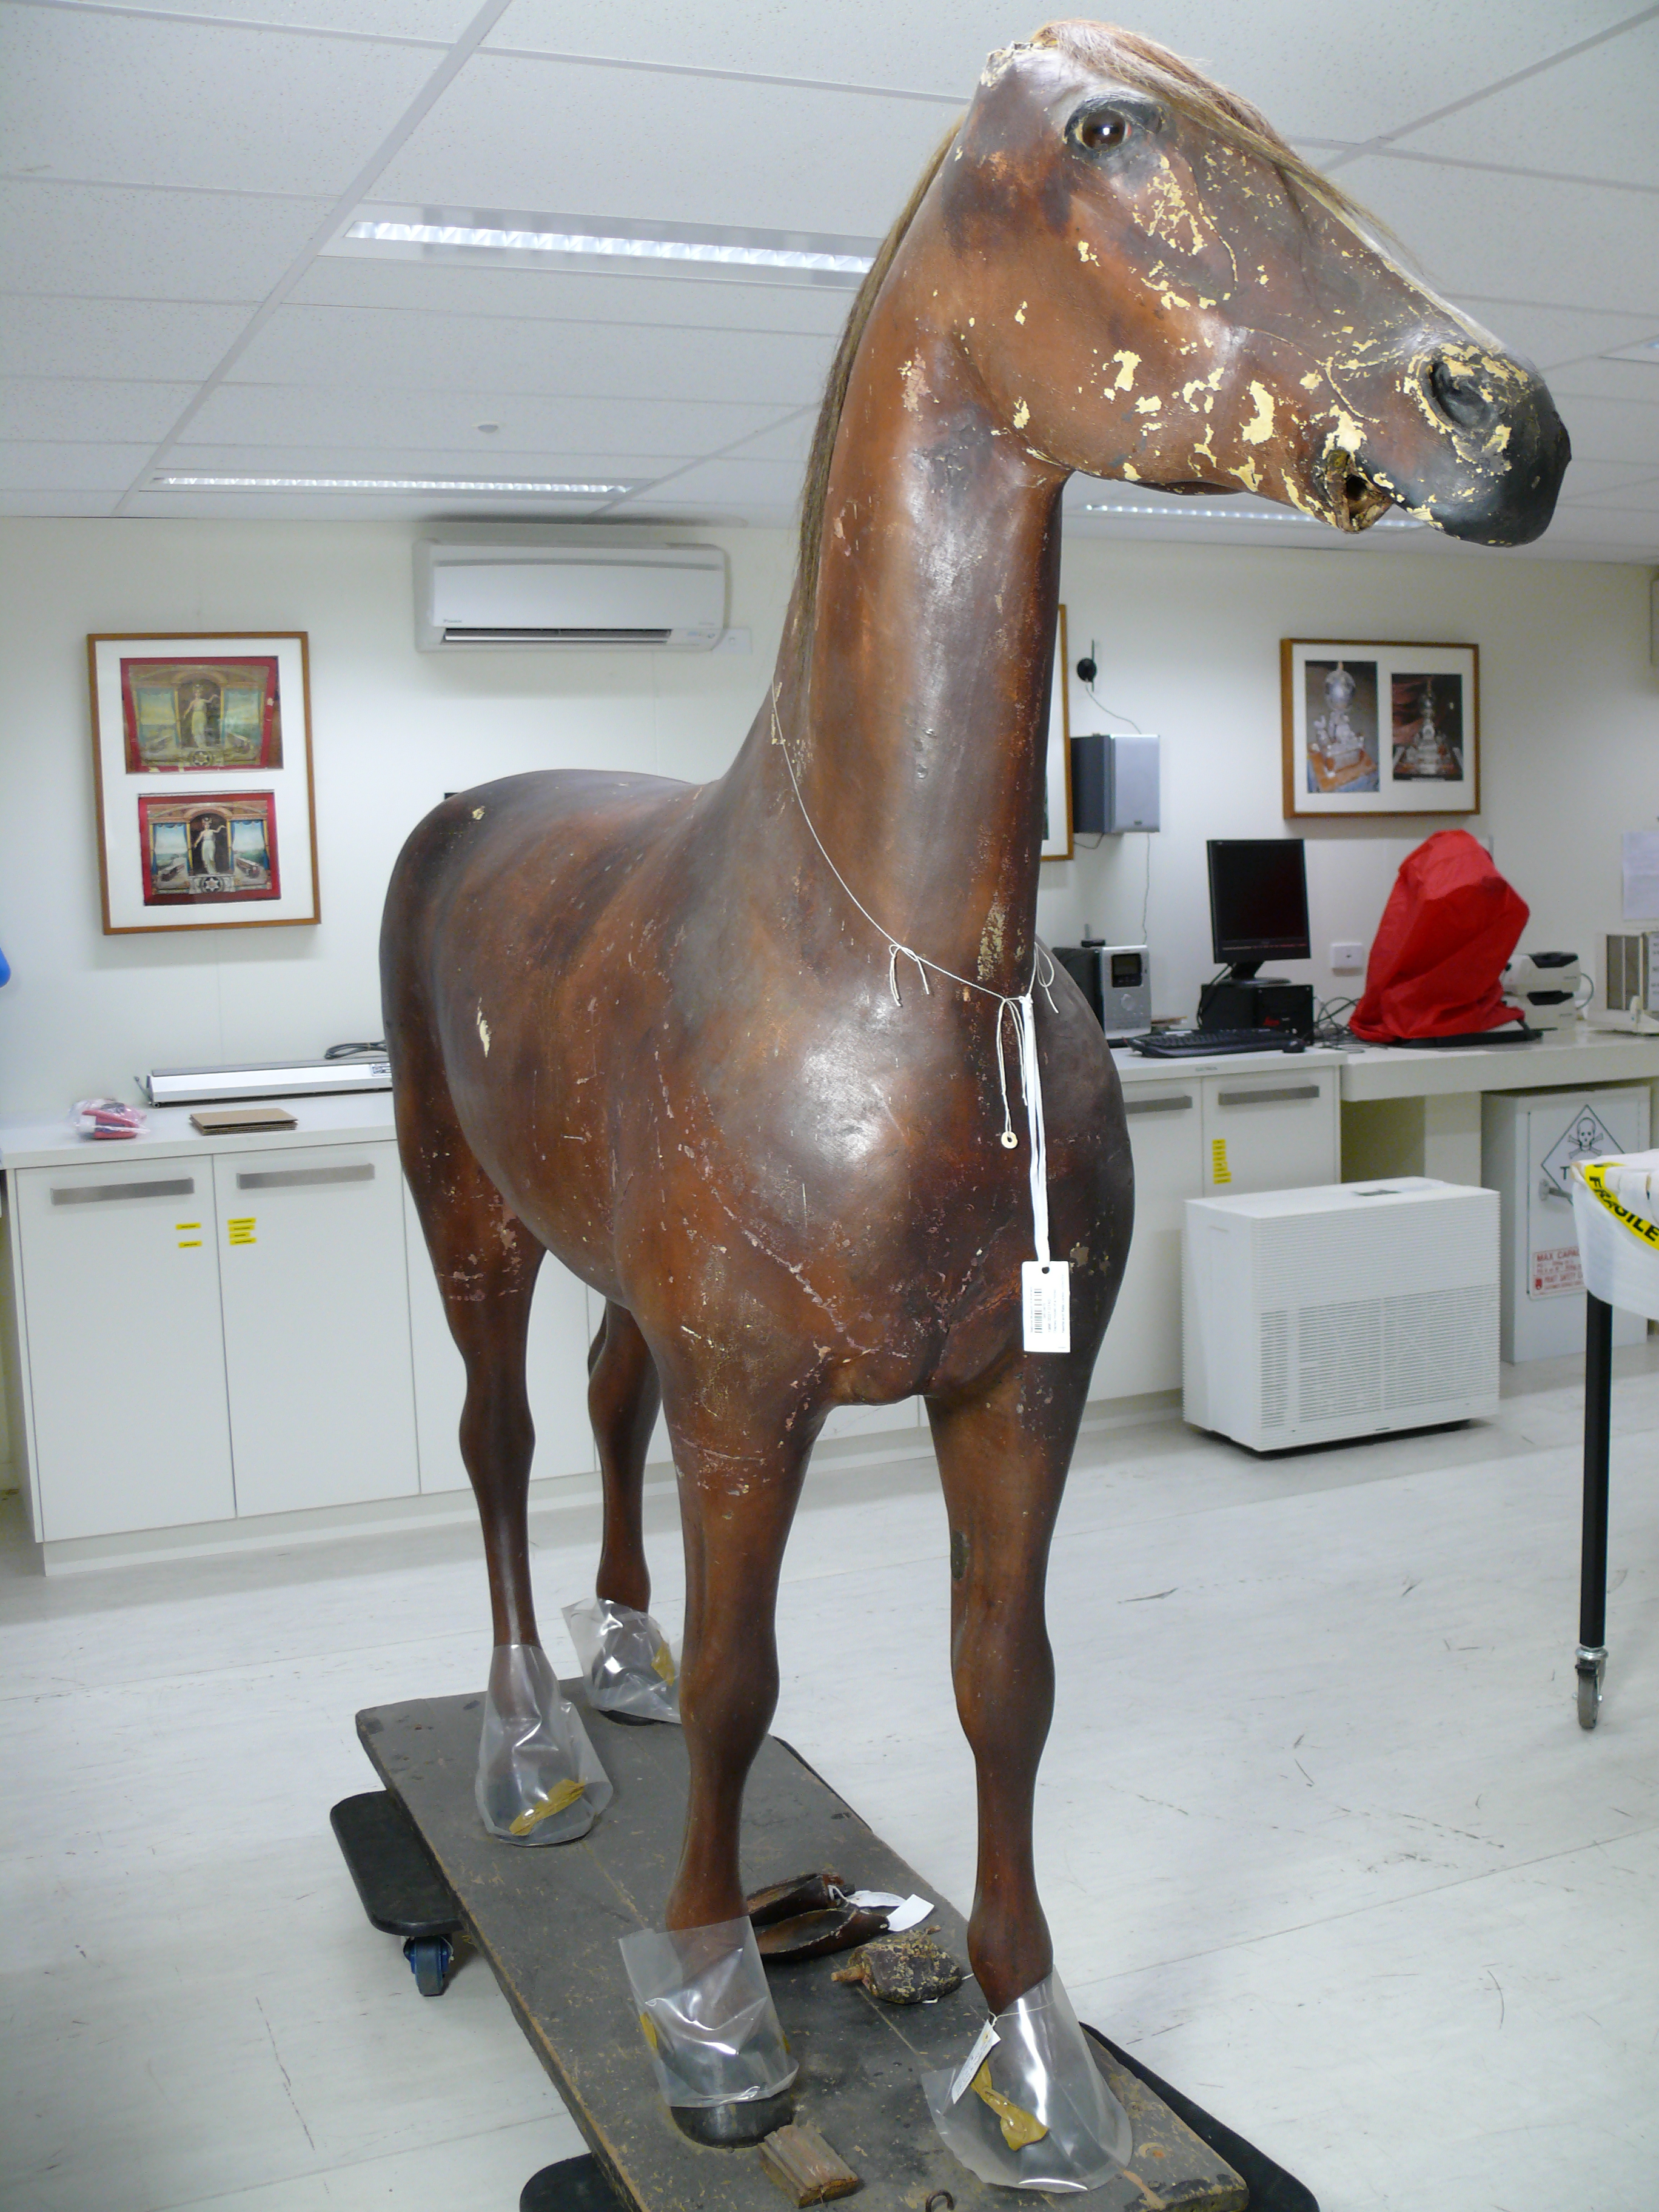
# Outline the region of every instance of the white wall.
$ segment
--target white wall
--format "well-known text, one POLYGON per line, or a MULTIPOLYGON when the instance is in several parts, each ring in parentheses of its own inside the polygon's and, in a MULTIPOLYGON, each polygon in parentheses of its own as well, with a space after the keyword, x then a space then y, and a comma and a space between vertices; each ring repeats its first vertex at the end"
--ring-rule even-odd
MULTIPOLYGON (((154 1066, 261 1060, 380 1034, 374 946, 385 878, 403 836, 443 791, 526 768, 601 764, 702 779, 721 770, 763 696, 787 599, 791 543, 778 531, 719 532, 733 561, 732 621, 753 629, 753 656, 417 654, 411 641, 410 526, 19 520, 0 525, 0 938, 15 972, 0 995, 0 1113, 51 1112, 94 1090, 132 1097, 131 1078, 154 1066), (84 641, 88 631, 308 630, 323 915, 320 927, 106 938, 100 933, 84 641)), ((1202 845, 1206 836, 1280 834, 1278 640, 1284 635, 1474 641, 1480 646, 1484 811, 1475 823, 1534 910, 1525 941, 1599 956, 1599 933, 1620 924, 1619 831, 1659 811, 1659 684, 1648 666, 1645 570, 1508 559, 1426 545, 1316 554, 1074 540, 1064 562, 1073 657, 1097 640, 1101 698, 1164 738, 1164 831, 1152 841, 1150 920, 1158 1012, 1188 1012, 1211 963, 1202 845)), ((1314 941, 1370 938, 1399 860, 1436 822, 1401 818, 1385 839, 1363 823, 1307 823, 1314 941)), ((1046 869, 1041 921, 1051 939, 1074 940, 1086 921, 1115 938, 1137 939, 1147 840, 1130 836, 1046 869)), ((1354 987, 1330 977, 1322 958, 1302 969, 1324 994, 1354 987)), ((1102 726, 1073 681, 1073 728, 1102 726)))
MULTIPOLYGON (((1333 976, 1327 962, 1332 940, 1370 940, 1401 859, 1434 829, 1465 825, 1491 842, 1495 860, 1533 909, 1523 946, 1575 950, 1601 975, 1601 933, 1622 927, 1620 831, 1659 821, 1659 682, 1648 660, 1648 571, 1634 567, 1517 559, 1437 543, 1315 552, 1151 546, 1084 539, 1067 546, 1063 571, 1073 662, 1096 640, 1099 699, 1164 738, 1162 830, 1154 839, 1127 836, 1046 870, 1055 887, 1042 902, 1045 933, 1070 942, 1086 921, 1113 941, 1139 942, 1147 844, 1152 846, 1148 937, 1158 1014, 1191 1013, 1199 982, 1212 971, 1204 842, 1209 836, 1274 836, 1288 828, 1306 836, 1313 961, 1272 964, 1325 995, 1356 996, 1362 979, 1333 976), (1385 837, 1368 821, 1282 819, 1279 640, 1285 636, 1472 642, 1480 647, 1482 810, 1479 817, 1393 817, 1385 837)), ((1069 698, 1073 730, 1117 726, 1103 720, 1073 678, 1069 698)))

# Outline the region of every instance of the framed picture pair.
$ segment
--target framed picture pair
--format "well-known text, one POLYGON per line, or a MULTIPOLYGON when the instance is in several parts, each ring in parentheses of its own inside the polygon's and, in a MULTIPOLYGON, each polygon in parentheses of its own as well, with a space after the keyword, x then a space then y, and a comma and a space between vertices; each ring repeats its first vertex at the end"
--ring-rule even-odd
POLYGON ((307 637, 304 633, 102 635, 88 638, 104 933, 316 923, 319 912, 309 713, 307 637))
POLYGON ((1474 645, 1368 642, 1281 640, 1281 693, 1285 815, 1288 816, 1470 813, 1479 809, 1479 657, 1474 645))

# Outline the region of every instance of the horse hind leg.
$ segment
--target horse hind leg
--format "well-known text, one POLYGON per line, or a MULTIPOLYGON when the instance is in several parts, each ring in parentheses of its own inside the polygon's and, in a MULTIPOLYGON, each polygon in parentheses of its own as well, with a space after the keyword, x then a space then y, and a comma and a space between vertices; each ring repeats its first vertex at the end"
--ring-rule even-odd
POLYGON ((660 1404, 660 1389, 650 1351, 631 1313, 611 1301, 589 1352, 588 1409, 597 1445, 603 1486, 604 1522, 595 1595, 642 1613, 648 1609, 651 1585, 642 1530, 642 1481, 644 1463, 660 1404))
POLYGON ((526 1383, 526 1342, 543 1248, 508 1206, 473 1155, 455 1118, 436 1059, 407 1055, 398 1066, 398 1115, 401 1151, 452 1335, 462 1356, 467 1383, 459 1434, 462 1456, 477 1501, 489 1577, 494 1646, 481 1734, 477 1799, 485 1826, 498 1838, 538 1844, 569 1840, 586 1831, 611 1794, 609 1783, 561 1692, 538 1632, 529 1563, 526 1502, 535 1437, 526 1383))
POLYGON ((611 1301, 589 1352, 588 1407, 601 1468, 604 1508, 603 1535, 592 1603, 566 1607, 565 1616, 581 1663, 589 1702, 615 1719, 641 1723, 676 1718, 673 1662, 661 1630, 647 1612, 652 1586, 642 1536, 642 1470, 661 1400, 657 1372, 650 1351, 630 1311, 611 1301))

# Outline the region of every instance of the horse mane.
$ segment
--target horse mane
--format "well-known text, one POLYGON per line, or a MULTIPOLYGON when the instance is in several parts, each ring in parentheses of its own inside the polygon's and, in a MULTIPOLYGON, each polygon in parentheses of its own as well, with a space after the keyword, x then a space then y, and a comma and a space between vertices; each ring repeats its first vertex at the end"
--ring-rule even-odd
POLYGON ((1047 24, 1032 36, 1030 46, 1052 49, 1164 101, 1209 127, 1223 142, 1268 162, 1294 198, 1298 188, 1346 218, 1376 228, 1375 218, 1291 147, 1255 106, 1204 76, 1194 64, 1154 41, 1116 26, 1080 20, 1060 20, 1047 24))
POLYGON ((960 118, 953 121, 927 162, 906 204, 882 243, 856 295, 828 378, 817 419, 801 495, 796 605, 810 634, 820 561, 823 508, 831 459, 855 356, 884 281, 927 191, 957 137, 960 118))

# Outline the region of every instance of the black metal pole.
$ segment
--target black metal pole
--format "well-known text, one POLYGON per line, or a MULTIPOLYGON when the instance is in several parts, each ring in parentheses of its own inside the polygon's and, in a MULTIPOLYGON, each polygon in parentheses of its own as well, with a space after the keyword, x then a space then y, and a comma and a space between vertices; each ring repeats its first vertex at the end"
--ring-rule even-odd
POLYGON ((1609 1477, 1610 1396, 1613 1310, 1608 1304, 1587 1291, 1584 1407, 1583 1493, 1579 1643, 1581 1647, 1597 1651, 1605 1645, 1609 1477))

